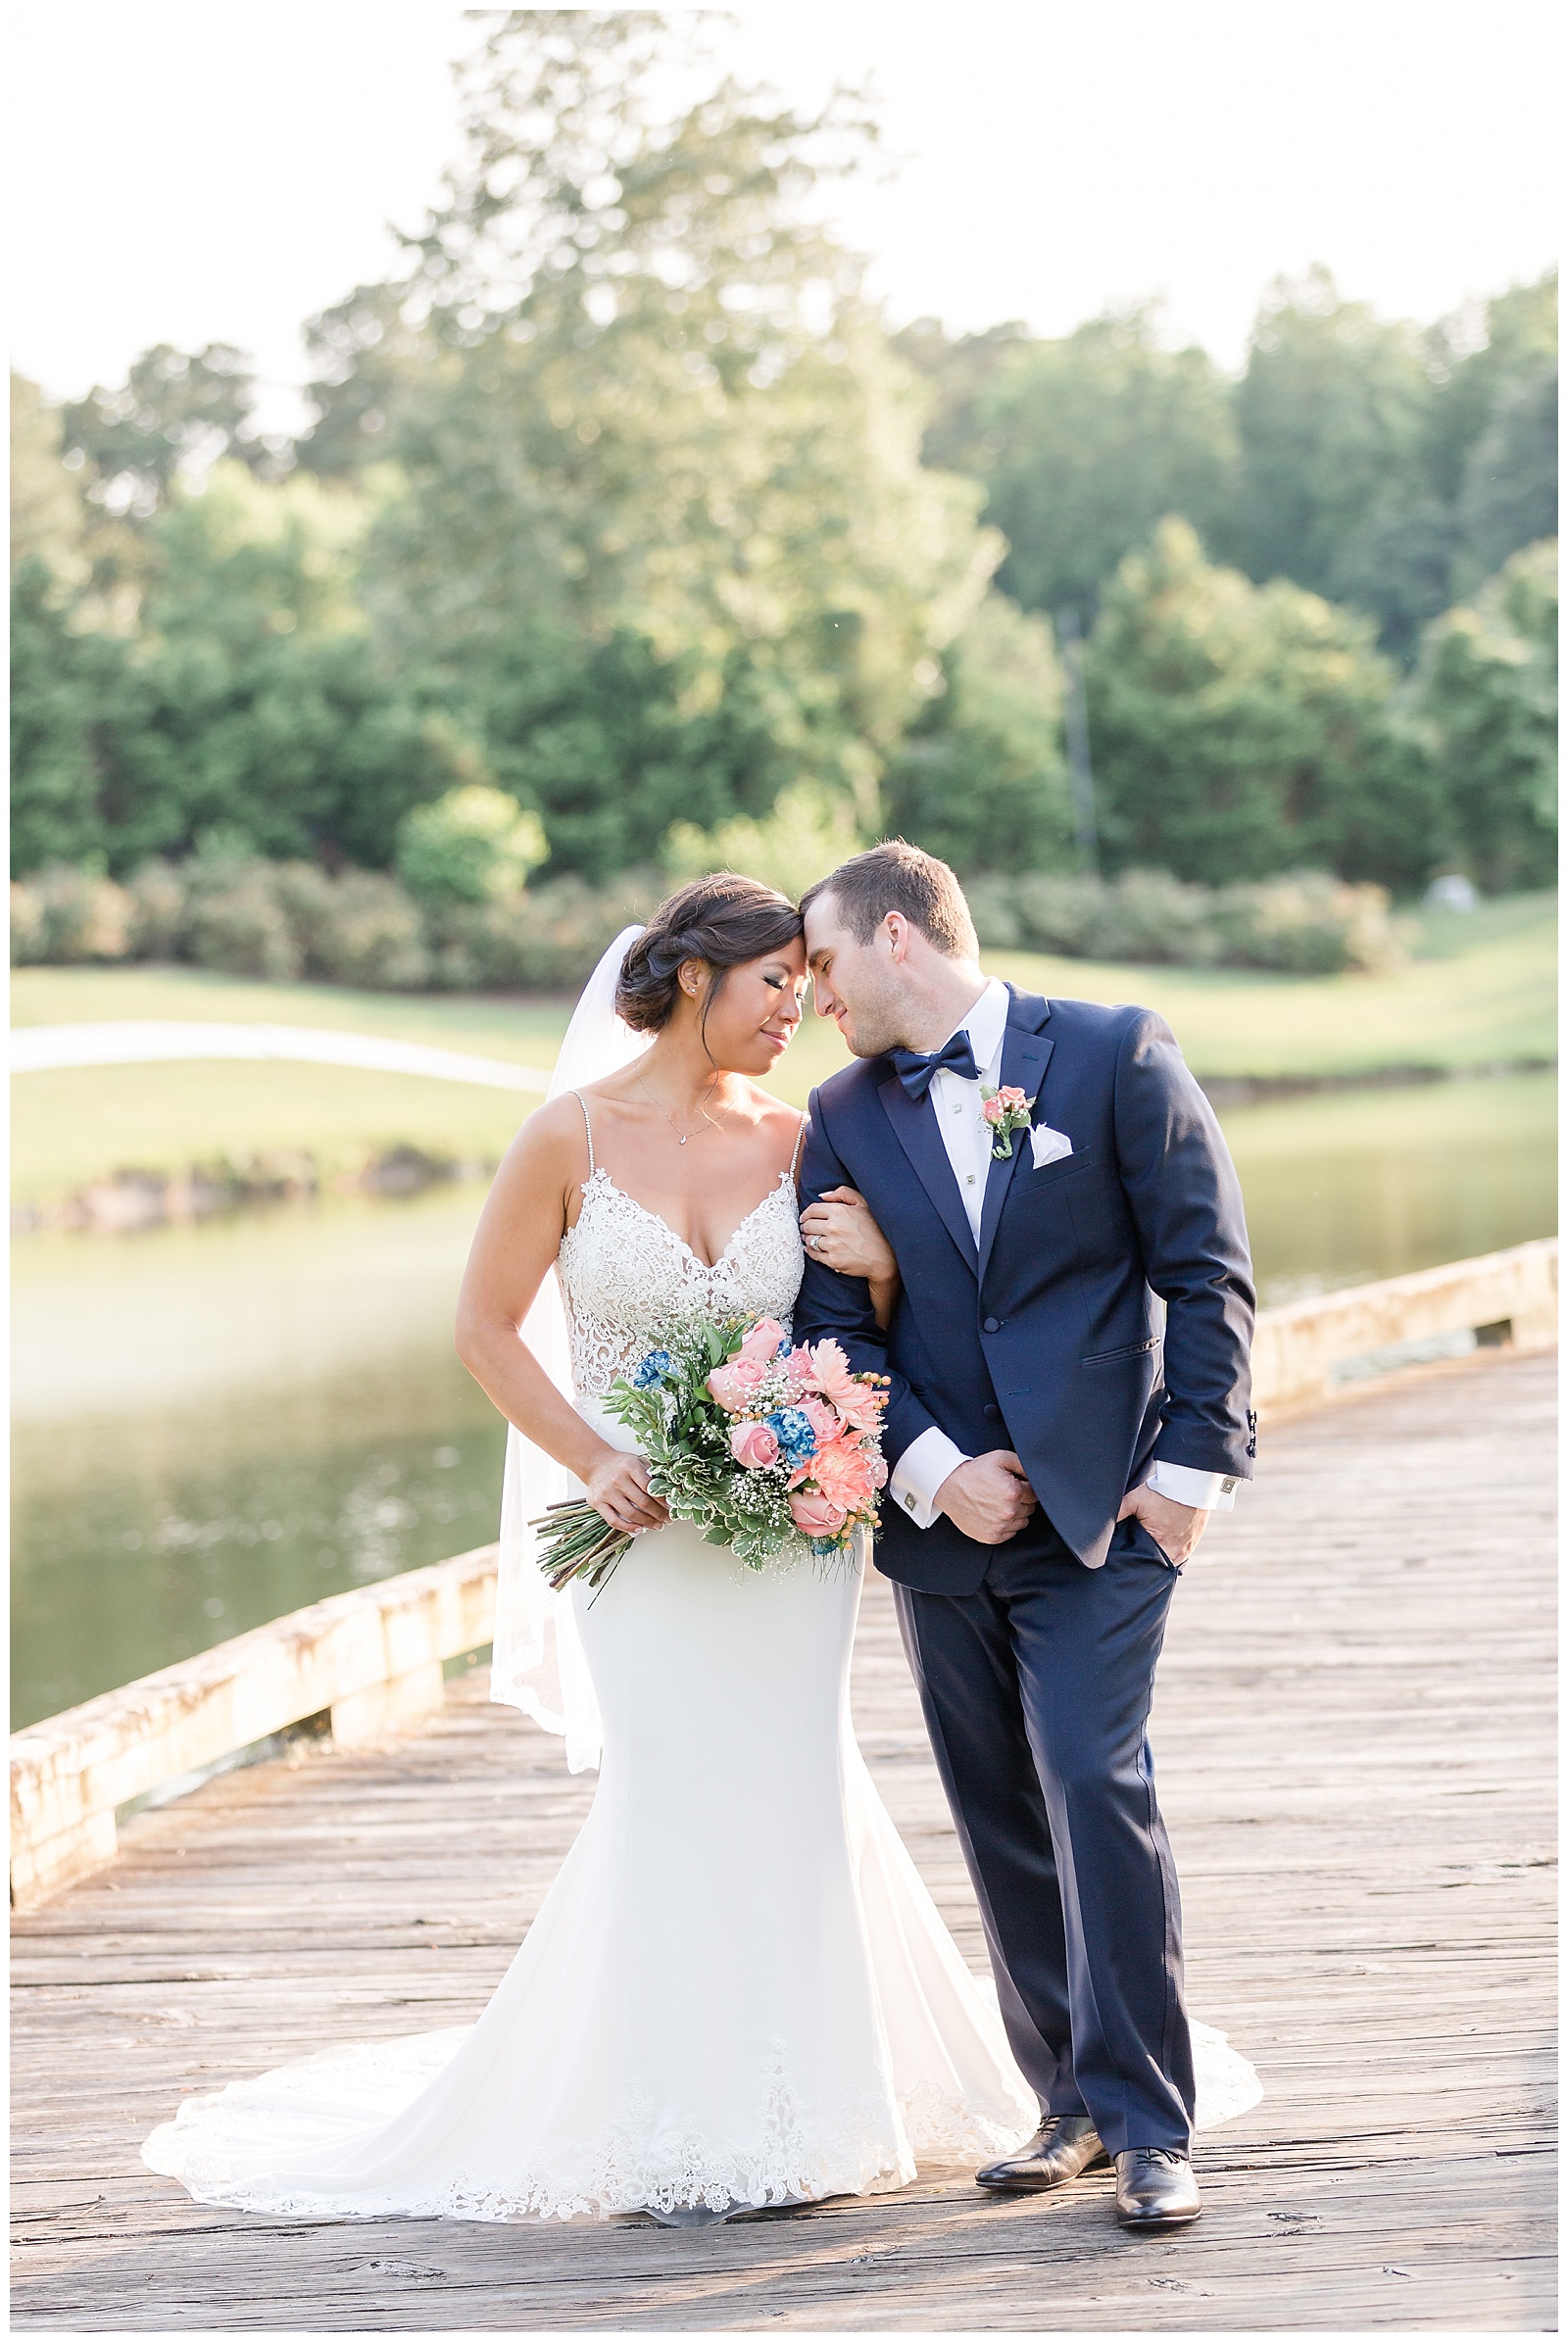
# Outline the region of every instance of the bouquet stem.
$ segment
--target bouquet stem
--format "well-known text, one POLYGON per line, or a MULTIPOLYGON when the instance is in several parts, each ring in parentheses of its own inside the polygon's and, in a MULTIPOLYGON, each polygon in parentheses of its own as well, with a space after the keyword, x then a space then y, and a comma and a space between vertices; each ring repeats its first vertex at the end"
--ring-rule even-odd
POLYGON ((579 1577, 595 1587, 602 1586, 633 1540, 629 1534, 612 1528, 586 1499, 576 1497, 549 1506, 545 1517, 530 1524, 540 1537, 539 1565, 555 1592, 559 1592, 579 1577))

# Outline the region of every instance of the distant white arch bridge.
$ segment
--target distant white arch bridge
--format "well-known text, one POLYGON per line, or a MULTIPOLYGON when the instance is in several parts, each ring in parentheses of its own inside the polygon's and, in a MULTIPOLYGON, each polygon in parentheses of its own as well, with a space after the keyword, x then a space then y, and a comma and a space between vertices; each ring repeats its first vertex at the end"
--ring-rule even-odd
POLYGON ((188 1021, 125 1020, 24 1027, 12 1031, 10 1065, 13 1074, 68 1068, 215 1059, 307 1063, 416 1076, 515 1092, 544 1093, 549 1086, 550 1073, 515 1062, 348 1031, 275 1024, 188 1021))

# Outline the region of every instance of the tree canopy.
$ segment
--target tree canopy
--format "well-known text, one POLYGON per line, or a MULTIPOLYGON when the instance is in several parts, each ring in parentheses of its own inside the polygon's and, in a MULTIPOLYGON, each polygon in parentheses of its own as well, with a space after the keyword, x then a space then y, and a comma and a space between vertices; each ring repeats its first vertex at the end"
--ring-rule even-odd
POLYGON ((1280 579, 1259 588, 1239 571, 1210 564, 1189 523, 1171 518, 1160 524, 1150 551, 1128 556, 1107 589, 1090 645, 1088 688, 1102 847, 1110 866, 1154 865, 1184 878, 1252 879, 1295 868, 1316 868, 1406 889, 1426 876, 1441 811, 1430 764, 1396 718, 1396 670, 1376 651, 1371 621, 1280 579))
POLYGON ((1164 348, 1157 312, 1147 308, 1094 320, 1060 341, 1035 341, 1013 325, 952 342, 928 319, 898 338, 935 391, 926 453, 986 482, 987 514, 1009 540, 1001 582, 1030 609, 1093 608, 1114 567, 1170 512, 1188 518, 1215 552, 1260 583, 1279 576, 1374 617, 1382 646, 1409 664, 1425 624, 1497 569, 1512 552, 1555 530, 1556 273, 1429 327, 1380 318, 1366 305, 1344 300, 1325 269, 1274 285, 1259 311, 1243 375, 1230 383, 1200 350, 1164 348))
POLYGON ((464 143, 441 201, 387 273, 310 321, 312 424, 293 445, 259 435, 249 360, 228 346, 148 349, 122 383, 55 407, 26 382, 13 390, 15 867, 95 862, 117 873, 218 838, 258 855, 386 869, 418 806, 507 806, 505 862, 548 885, 688 867, 694 855, 745 850, 780 871, 896 829, 971 873, 1073 866, 1056 632, 1082 621, 1104 859, 1224 883, 1304 864, 1409 888, 1450 861, 1494 887, 1539 879, 1550 837, 1544 582, 1555 497, 1555 277, 1423 329, 1346 301, 1323 270, 1269 291, 1239 379, 1168 337, 1157 309, 1133 307, 1045 340, 1014 322, 955 339, 929 318, 893 335, 864 293, 860 263, 824 224, 827 191, 873 151, 874 123, 852 91, 806 115, 693 62, 690 12, 490 11, 465 79, 464 143))
POLYGON ((1441 776, 1450 825, 1449 850, 1453 860, 1492 891, 1551 884, 1555 873, 1557 826, 1557 547, 1545 541, 1515 554, 1470 602, 1452 610, 1427 629, 1412 697, 1441 776))

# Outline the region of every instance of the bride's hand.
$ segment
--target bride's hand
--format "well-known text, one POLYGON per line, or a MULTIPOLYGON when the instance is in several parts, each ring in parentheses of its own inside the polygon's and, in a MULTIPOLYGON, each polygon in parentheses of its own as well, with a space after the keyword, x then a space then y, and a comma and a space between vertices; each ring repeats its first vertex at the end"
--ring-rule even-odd
POLYGON ((644 1457, 619 1451, 607 1446, 584 1480, 587 1499, 609 1525, 617 1530, 633 1534, 666 1525, 670 1516, 662 1499, 652 1494, 648 1487, 648 1464, 644 1457))
POLYGON ((842 1187, 828 1191, 806 1209, 801 1218, 803 1238, 810 1257, 842 1274, 864 1278, 874 1286, 891 1286, 897 1283, 898 1271, 894 1254, 863 1197, 852 1188, 842 1187))

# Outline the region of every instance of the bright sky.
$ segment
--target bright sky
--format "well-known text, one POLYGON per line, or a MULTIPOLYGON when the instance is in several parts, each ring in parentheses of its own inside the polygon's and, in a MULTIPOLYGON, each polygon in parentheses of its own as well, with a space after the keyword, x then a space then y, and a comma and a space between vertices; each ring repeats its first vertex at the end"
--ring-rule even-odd
MULTIPOLYGON (((1322 260, 1348 292, 1392 314, 1431 317, 1546 268, 1555 257, 1562 9, 1549 0, 909 0, 817 5, 742 5, 711 32, 721 58, 808 103, 837 78, 874 77, 893 180, 848 191, 839 212, 896 323, 933 313, 957 331, 1015 317, 1051 335, 1127 296, 1162 296, 1172 328, 1237 365, 1260 292, 1272 277, 1322 260)), ((301 320, 390 265, 390 222, 416 227, 457 144, 449 61, 471 45, 475 28, 457 8, 403 0, 11 0, 12 360, 58 396, 115 379, 149 343, 231 340, 256 355, 274 427, 297 420, 301 320)))

